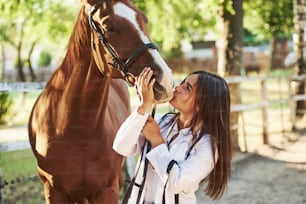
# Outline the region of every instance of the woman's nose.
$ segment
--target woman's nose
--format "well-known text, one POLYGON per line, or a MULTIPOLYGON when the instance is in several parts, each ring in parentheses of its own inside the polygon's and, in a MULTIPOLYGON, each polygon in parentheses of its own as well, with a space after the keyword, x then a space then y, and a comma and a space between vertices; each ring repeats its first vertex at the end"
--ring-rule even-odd
POLYGON ((178 85, 174 87, 174 91, 178 92, 180 88, 180 85, 178 85))

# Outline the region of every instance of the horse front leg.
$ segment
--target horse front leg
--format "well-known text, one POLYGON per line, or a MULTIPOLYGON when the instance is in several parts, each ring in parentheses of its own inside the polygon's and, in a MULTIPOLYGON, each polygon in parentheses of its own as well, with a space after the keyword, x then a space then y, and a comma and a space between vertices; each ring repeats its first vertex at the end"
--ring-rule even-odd
POLYGON ((111 188, 106 188, 98 195, 100 196, 96 197, 95 201, 89 203, 96 204, 115 204, 119 203, 119 191, 117 189, 111 188))
POLYGON ((70 203, 74 204, 73 202, 69 201, 69 198, 66 193, 63 189, 61 190, 54 188, 55 187, 51 184, 49 179, 47 178, 50 178, 50 174, 49 176, 43 169, 38 166, 37 169, 38 169, 38 173, 43 184, 45 200, 46 204, 70 204, 70 203))
POLYGON ((43 179, 44 192, 46 204, 74 204, 74 202, 69 201, 68 197, 67 196, 64 192, 58 190, 51 186, 47 179, 43 179))

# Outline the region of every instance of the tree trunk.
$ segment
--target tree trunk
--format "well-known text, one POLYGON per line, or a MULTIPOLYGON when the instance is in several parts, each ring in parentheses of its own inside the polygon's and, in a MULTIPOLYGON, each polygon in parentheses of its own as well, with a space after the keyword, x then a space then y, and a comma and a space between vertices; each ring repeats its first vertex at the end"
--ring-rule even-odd
POLYGON ((272 34, 270 41, 270 64, 267 68, 267 70, 265 70, 266 74, 267 74, 272 70, 276 68, 276 52, 277 38, 275 34, 272 34))
MULTIPOLYGON (((296 74, 300 76, 305 74, 305 66, 303 54, 304 50, 304 0, 294 0, 294 24, 295 34, 294 32, 295 37, 293 38, 294 44, 294 48, 296 59, 296 61, 294 69, 296 74)), ((297 118, 301 118, 304 114, 305 110, 304 101, 297 101, 296 108, 296 114, 297 118)), ((299 81, 297 86, 295 94, 304 94, 305 92, 305 81, 299 81)))
POLYGON ((0 44, 1 50, 1 63, 2 61, 1 66, 1 74, 0 78, 1 76, 0 80, 4 80, 6 67, 5 68, 6 64, 5 53, 4 45, 2 43, 0 44))
POLYGON ((19 80, 23 82, 27 80, 25 80, 25 75, 23 69, 23 64, 21 55, 21 51, 22 43, 20 42, 17 48, 17 68, 19 80))
MULTIPOLYGON (((219 45, 218 73, 222 76, 239 76, 241 72, 242 66, 243 37, 243 15, 242 0, 224 0, 221 6, 220 18, 221 20, 221 41, 219 45), (232 5, 233 11, 228 10, 228 5, 232 5)), ((233 150, 240 150, 238 140, 238 125, 239 113, 231 113, 231 134, 233 145, 233 150)), ((241 103, 240 84, 230 84, 231 98, 231 103, 232 105, 241 103)))
POLYGON ((34 41, 31 46, 31 48, 28 54, 27 62, 28 62, 29 69, 30 73, 31 81, 35 81, 36 80, 36 76, 34 71, 33 68, 31 58, 33 52, 37 42, 35 41, 34 41))
MULTIPOLYGON (((23 43, 22 45, 24 34, 24 27, 25 23, 24 20, 21 24, 20 29, 19 40, 16 46, 17 54, 17 68, 19 80, 23 82, 27 80, 26 79, 23 68, 23 63, 21 54, 23 43)), ((13 43, 12 45, 14 45, 13 43)))

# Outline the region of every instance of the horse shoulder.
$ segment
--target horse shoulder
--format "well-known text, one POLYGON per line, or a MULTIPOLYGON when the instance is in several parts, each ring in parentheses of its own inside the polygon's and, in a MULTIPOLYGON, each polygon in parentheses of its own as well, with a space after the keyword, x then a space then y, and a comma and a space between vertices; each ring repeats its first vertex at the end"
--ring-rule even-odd
POLYGON ((125 81, 121 79, 111 79, 110 82, 108 105, 106 111, 105 123, 109 124, 110 125, 105 127, 110 127, 114 128, 114 131, 116 131, 128 116, 130 113, 130 96, 127 85, 125 81))

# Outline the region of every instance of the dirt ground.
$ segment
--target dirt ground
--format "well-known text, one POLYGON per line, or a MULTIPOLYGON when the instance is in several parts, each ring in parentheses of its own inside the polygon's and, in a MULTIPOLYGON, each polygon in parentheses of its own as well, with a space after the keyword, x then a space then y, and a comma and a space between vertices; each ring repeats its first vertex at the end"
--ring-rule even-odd
MULTIPOLYGON (((223 197, 217 201, 211 201, 203 193, 204 186, 197 192, 198 204, 207 204, 211 203, 226 204, 306 204, 306 129, 302 129, 296 132, 286 133, 286 139, 279 135, 279 143, 273 143, 273 145, 260 145, 253 149, 251 153, 235 153, 233 160, 233 167, 232 176, 228 186, 228 188, 223 197)), ((277 137, 278 136, 274 136, 275 141, 277 137)), ((304 125, 305 128, 306 121, 304 125)))

